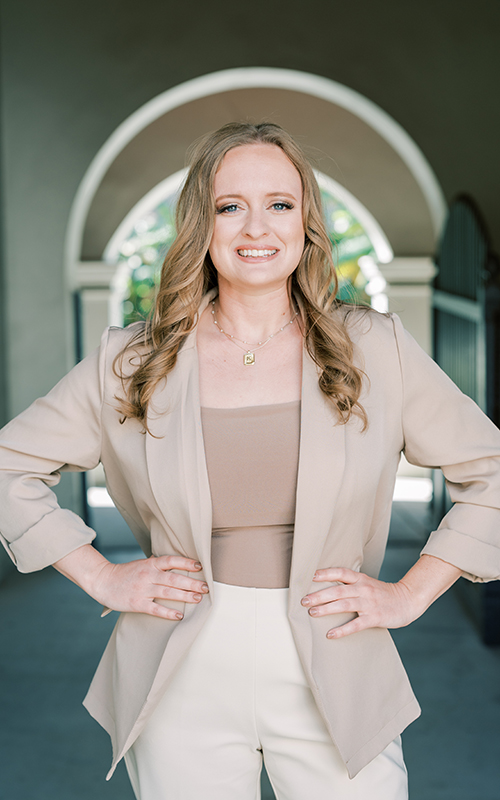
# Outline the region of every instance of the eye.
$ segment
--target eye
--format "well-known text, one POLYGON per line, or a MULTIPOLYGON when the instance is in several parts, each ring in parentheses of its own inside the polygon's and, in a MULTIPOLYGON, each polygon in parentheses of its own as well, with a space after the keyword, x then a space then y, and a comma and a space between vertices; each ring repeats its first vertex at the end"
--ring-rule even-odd
POLYGON ((293 209, 293 205, 291 203, 283 201, 278 201, 272 204, 272 208, 277 211, 281 211, 293 209))
POLYGON ((238 207, 236 203, 231 203, 218 208, 216 211, 217 214, 229 213, 233 213, 237 211, 238 207))

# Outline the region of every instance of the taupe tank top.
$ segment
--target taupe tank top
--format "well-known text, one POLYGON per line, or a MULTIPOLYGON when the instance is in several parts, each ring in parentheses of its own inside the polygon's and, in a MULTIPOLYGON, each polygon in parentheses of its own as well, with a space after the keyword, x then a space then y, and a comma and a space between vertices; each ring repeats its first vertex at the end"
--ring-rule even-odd
POLYGON ((279 404, 238 408, 201 408, 206 458, 213 507, 212 536, 212 564, 214 580, 235 585, 268 588, 281 588, 289 586, 289 578, 294 526, 300 428, 300 401, 279 404))

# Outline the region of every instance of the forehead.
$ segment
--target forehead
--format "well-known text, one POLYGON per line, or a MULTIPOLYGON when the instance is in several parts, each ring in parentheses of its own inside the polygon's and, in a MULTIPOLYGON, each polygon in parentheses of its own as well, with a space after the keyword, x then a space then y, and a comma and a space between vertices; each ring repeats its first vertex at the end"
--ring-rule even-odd
POLYGON ((288 190, 300 195, 302 191, 302 182, 298 171, 278 145, 257 143, 235 147, 224 156, 215 178, 215 188, 216 192, 228 190, 235 191, 243 185, 254 187, 268 187, 270 191, 288 190))

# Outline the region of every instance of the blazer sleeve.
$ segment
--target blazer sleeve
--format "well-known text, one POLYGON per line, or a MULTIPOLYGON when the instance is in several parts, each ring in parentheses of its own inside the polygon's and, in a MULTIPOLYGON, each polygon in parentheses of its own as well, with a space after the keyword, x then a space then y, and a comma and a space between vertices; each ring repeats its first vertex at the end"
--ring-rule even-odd
POLYGON ((402 374, 403 390, 402 420, 405 444, 404 450, 407 461, 416 465, 442 469, 453 505, 441 522, 437 530, 432 532, 422 552, 439 558, 460 568, 467 579, 474 581, 500 580, 500 432, 471 399, 462 393, 448 377, 403 328, 399 319, 393 316, 402 374))
POLYGON ((61 471, 85 471, 99 464, 101 448, 101 410, 104 386, 104 367, 108 334, 106 330, 99 348, 76 366, 45 396, 35 401, 29 408, 14 419, 0 432, 0 538, 20 572, 30 572, 44 568, 95 538, 95 532, 70 510, 60 508, 52 488, 59 482, 61 471))

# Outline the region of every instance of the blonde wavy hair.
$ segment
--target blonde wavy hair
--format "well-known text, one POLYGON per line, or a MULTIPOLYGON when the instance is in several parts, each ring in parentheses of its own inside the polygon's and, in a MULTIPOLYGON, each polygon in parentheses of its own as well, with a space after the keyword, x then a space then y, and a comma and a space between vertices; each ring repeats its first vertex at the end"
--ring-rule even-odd
POLYGON ((121 377, 125 396, 118 398, 123 421, 128 418, 138 418, 147 430, 147 413, 155 388, 175 366, 178 353, 188 335, 197 324, 198 312, 203 295, 217 284, 217 272, 209 253, 216 211, 213 187, 215 176, 225 155, 234 148, 255 143, 279 146, 300 174, 303 191, 302 209, 305 238, 303 253, 290 281, 289 291, 296 298, 302 314, 302 328, 307 350, 320 369, 319 387, 337 409, 341 422, 346 423, 354 412, 366 428, 367 416, 359 402, 363 373, 353 364, 353 346, 346 328, 346 315, 350 307, 336 299, 338 284, 332 254, 332 246, 324 224, 320 194, 312 168, 306 156, 290 134, 276 124, 229 123, 200 139, 191 149, 189 171, 177 204, 176 215, 177 235, 165 258, 153 311, 149 318, 115 359, 115 372, 121 377), (123 359, 132 350, 139 355, 139 365, 131 375, 123 375, 123 359), (342 308, 345 313, 332 315, 332 309, 342 308))

